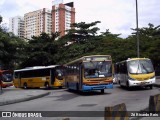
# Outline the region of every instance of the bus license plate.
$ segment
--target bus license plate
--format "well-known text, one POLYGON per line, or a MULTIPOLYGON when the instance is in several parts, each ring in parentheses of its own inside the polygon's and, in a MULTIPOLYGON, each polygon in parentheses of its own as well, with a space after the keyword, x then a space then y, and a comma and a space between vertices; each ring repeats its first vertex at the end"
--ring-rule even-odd
POLYGON ((140 85, 145 85, 145 82, 141 82, 140 85))

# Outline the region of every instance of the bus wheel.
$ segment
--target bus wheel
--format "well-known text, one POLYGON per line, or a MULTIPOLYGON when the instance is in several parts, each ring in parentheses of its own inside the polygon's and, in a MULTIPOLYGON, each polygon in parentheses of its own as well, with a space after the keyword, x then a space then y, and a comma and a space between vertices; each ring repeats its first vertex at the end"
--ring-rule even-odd
POLYGON ((152 85, 148 86, 151 88, 149 89, 153 89, 153 86, 152 85))
POLYGON ((67 81, 67 86, 65 87, 69 88, 69 85, 67 81))
POLYGON ((77 82, 76 86, 76 90, 79 91, 79 84, 77 82))
POLYGON ((122 87, 120 80, 118 83, 119 83, 120 87, 122 87))
POLYGON ((24 83, 23 86, 24 89, 27 89, 27 83, 24 83))
POLYGON ((129 88, 129 84, 128 80, 126 84, 127 88, 129 88))
POLYGON ((62 86, 59 86, 59 89, 62 89, 62 86))
POLYGON ((101 93, 104 93, 104 89, 103 90, 102 88, 101 93))
POLYGON ((45 89, 49 89, 49 83, 47 81, 45 84, 45 89))

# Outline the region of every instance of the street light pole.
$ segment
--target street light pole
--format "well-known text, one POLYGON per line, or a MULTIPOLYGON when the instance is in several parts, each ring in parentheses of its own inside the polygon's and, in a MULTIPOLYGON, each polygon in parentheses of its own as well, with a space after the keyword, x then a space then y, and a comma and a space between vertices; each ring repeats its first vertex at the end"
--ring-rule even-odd
POLYGON ((138 22, 138 4, 137 0, 136 1, 136 25, 137 33, 136 32, 137 39, 137 57, 139 58, 140 57, 139 48, 139 35, 138 22))

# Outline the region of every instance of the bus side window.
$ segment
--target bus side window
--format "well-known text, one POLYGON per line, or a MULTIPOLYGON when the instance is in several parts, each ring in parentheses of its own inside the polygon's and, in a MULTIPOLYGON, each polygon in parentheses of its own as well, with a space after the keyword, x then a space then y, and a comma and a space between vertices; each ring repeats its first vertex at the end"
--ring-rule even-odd
POLYGON ((127 72, 127 66, 125 61, 123 69, 123 73, 126 74, 127 72))
POLYGON ((119 73, 124 74, 128 73, 127 72, 127 70, 126 63, 121 63, 119 66, 119 73))
POLYGON ((122 74, 123 72, 123 64, 120 64, 119 67, 120 68, 119 71, 120 69, 119 73, 122 74))

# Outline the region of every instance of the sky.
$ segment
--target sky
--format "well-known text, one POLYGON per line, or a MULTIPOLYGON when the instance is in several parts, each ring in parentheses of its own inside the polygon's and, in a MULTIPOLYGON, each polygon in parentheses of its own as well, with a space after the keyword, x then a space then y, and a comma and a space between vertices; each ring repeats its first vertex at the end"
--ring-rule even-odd
MULTIPOLYGON (((125 38, 133 32, 130 28, 136 28, 136 0, 63 0, 63 3, 74 2, 74 5, 76 13, 76 23, 80 22, 84 22, 89 23, 96 21, 102 21, 96 25, 100 28, 100 32, 105 32, 108 28, 111 33, 116 34, 122 34, 119 36, 125 38)), ((52 1, 54 0, 0 0, 0 14, 3 18, 3 24, 5 24, 5 22, 8 27, 9 22, 9 18, 11 17, 18 16, 16 15, 22 16, 26 13, 44 8, 48 8, 51 9, 52 7, 52 1)), ((145 27, 147 27, 149 23, 151 23, 155 26, 156 26, 160 25, 160 0, 137 0, 138 2, 138 25, 140 28, 145 27)))

